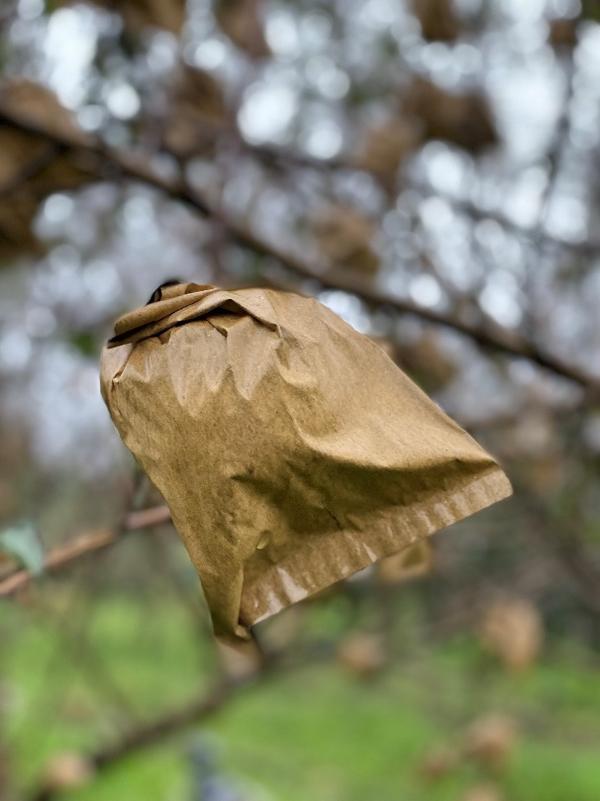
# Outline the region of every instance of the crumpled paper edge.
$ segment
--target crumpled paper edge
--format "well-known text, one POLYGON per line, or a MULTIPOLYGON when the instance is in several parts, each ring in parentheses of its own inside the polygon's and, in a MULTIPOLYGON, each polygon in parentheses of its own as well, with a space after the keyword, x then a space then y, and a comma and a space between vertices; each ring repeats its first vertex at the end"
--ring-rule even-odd
POLYGON ((421 538, 429 536, 511 495, 513 491, 510 482, 502 469, 496 465, 491 470, 433 504, 426 498, 402 508, 398 507, 391 521, 389 508, 385 510, 381 522, 375 522, 359 536, 356 531, 335 529, 314 539, 307 537, 303 548, 272 565, 254 586, 243 588, 240 621, 245 626, 252 626, 276 614, 290 605, 315 594, 365 568, 382 558, 400 552, 421 538), (340 539, 347 539, 344 549, 344 558, 340 561, 340 539), (252 609, 245 607, 244 596, 253 597, 252 609), (316 578, 323 575, 323 563, 327 564, 327 581, 316 578))

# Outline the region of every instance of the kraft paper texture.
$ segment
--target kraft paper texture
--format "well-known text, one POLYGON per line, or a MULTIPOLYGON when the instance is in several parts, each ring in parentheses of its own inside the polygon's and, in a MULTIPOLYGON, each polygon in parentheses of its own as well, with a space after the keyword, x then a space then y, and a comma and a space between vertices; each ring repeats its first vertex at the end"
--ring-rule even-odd
POLYGON ((101 358, 101 391, 121 437, 169 505, 175 525, 200 576, 217 636, 234 641, 249 637, 250 626, 369 565, 511 494, 510 483, 494 459, 422 392, 373 341, 357 332, 316 300, 269 289, 226 290, 192 283, 161 287, 147 305, 120 318, 101 358))

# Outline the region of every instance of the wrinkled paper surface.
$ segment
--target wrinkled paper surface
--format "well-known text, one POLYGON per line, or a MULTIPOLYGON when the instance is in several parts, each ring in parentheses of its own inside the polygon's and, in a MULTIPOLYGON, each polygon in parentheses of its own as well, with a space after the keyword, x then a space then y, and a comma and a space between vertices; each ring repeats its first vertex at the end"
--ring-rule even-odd
POLYGON ((160 289, 157 300, 120 318, 101 358, 101 391, 123 440, 168 503, 176 527, 199 574, 218 637, 247 638, 249 626, 448 525, 512 493, 508 480, 493 458, 432 402, 390 359, 379 346, 356 331, 316 300, 267 289, 224 290, 198 284, 180 284, 160 289))

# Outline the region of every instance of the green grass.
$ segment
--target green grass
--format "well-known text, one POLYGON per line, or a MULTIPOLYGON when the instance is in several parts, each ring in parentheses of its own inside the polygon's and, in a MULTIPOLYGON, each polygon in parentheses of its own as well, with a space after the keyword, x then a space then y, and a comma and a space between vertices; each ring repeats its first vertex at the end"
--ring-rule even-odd
MULTIPOLYGON (((180 801, 191 798, 188 750, 201 738, 215 747, 220 770, 245 791, 244 798, 284 801, 459 801, 470 785, 491 781, 499 786, 508 801, 600 801, 600 673, 572 649, 548 654, 531 672, 511 676, 485 658, 472 640, 465 638, 429 648, 404 648, 405 654, 374 682, 364 683, 348 675, 335 664, 308 667, 247 691, 204 726, 123 762, 83 790, 68 794, 71 801, 130 801, 134 799, 180 801), (489 713, 509 714, 520 728, 513 755, 506 769, 496 776, 467 760, 439 781, 425 780, 419 768, 425 755, 438 747, 458 744, 472 720, 489 713)), ((199 638, 193 617, 171 602, 157 598, 140 603, 124 598, 83 602, 62 598, 55 627, 26 611, 11 610, 11 619, 2 619, 2 638, 11 645, 3 650, 0 665, 7 698, 4 728, 9 740, 13 777, 23 787, 33 782, 47 759, 58 752, 86 750, 117 735, 132 717, 143 720, 209 686, 215 658, 208 642, 199 638), (82 627, 102 658, 99 665, 80 648, 82 627)))

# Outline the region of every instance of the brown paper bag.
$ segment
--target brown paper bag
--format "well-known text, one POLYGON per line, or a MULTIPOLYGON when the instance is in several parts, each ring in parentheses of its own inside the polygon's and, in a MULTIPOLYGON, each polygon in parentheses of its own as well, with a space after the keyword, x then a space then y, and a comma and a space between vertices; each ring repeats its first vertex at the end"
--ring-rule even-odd
POLYGON ((101 391, 122 438, 168 503, 175 525, 200 576, 217 636, 248 638, 248 627, 410 544, 511 494, 511 487, 501 468, 472 438, 442 412, 370 339, 360 334, 316 300, 267 289, 224 290, 192 283, 159 288, 149 304, 120 318, 102 356, 101 391))

